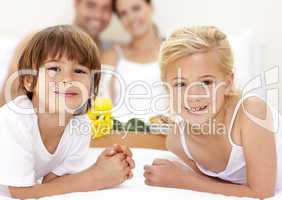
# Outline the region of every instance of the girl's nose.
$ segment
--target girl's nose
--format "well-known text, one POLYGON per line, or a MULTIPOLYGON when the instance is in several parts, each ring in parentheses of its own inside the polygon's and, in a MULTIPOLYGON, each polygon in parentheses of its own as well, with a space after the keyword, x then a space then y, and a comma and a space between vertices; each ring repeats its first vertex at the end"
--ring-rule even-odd
POLYGON ((203 86, 201 83, 196 83, 188 87, 186 93, 190 95, 203 95, 208 94, 208 88, 203 86))
POLYGON ((210 98, 209 97, 209 90, 208 92, 207 88, 204 87, 200 84, 196 84, 198 85, 194 85, 189 88, 187 88, 187 91, 185 93, 185 99, 189 102, 198 102, 204 99, 210 98))

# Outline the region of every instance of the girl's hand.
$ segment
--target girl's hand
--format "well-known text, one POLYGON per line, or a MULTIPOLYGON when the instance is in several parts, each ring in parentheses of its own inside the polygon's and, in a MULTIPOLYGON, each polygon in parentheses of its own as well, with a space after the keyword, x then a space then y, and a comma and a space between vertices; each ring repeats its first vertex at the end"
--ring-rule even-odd
POLYGON ((168 187, 179 188, 187 188, 187 180, 191 181, 191 179, 196 177, 196 172, 195 174, 192 170, 185 166, 175 161, 171 161, 162 159, 158 159, 154 160, 152 165, 148 165, 144 166, 144 170, 145 184, 152 186, 168 187))

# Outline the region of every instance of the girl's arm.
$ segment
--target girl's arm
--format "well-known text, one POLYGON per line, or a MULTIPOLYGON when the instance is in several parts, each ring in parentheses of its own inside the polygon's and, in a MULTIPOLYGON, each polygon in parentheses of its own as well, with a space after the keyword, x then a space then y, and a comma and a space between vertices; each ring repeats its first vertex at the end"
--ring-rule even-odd
POLYGON ((194 190, 195 191, 212 193, 216 194, 220 194, 228 196, 248 197, 255 198, 264 198, 273 196, 273 193, 267 193, 263 191, 259 191, 252 187, 248 185, 237 185, 237 184, 218 181, 204 175, 195 174, 195 173, 191 176, 187 177, 187 179, 182 181, 182 187, 179 188, 194 190))
POLYGON ((191 171, 185 170, 173 162, 165 160, 158 160, 154 162, 152 166, 146 166, 144 175, 146 179, 146 183, 149 185, 171 187, 194 190, 196 191, 220 194, 231 196, 263 198, 270 197, 274 195, 276 179, 276 156, 275 141, 273 132, 269 129, 272 123, 272 119, 266 117, 266 113, 270 114, 264 103, 256 98, 250 98, 244 102, 244 109, 240 109, 240 114, 239 121, 241 125, 241 138, 246 160, 247 185, 239 185, 231 183, 223 183, 203 175, 197 174, 191 171), (262 124, 262 121, 256 121, 254 119, 264 119, 264 126, 269 128, 262 128, 258 123, 262 124), (247 112, 256 118, 251 119, 246 113, 247 112))
POLYGON ((181 164, 171 161, 158 159, 150 166, 146 165, 144 168, 145 172, 144 175, 146 184, 152 186, 168 187, 175 188, 192 190, 202 192, 226 195, 227 196, 249 197, 256 198, 263 198, 272 196, 272 193, 267 194, 262 191, 258 191, 251 187, 247 185, 239 185, 222 181, 203 175, 201 175, 187 168, 185 170, 185 166, 180 166, 181 164))

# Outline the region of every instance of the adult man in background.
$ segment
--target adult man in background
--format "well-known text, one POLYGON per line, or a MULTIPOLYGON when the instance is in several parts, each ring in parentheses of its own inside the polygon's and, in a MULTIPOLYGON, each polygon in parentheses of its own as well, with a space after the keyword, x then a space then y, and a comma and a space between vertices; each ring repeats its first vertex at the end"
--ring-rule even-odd
POLYGON ((101 40, 100 35, 108 26, 111 20, 112 16, 112 0, 75 0, 75 12, 74 25, 78 26, 79 27, 86 32, 94 39, 100 50, 100 51, 104 51, 111 47, 111 43, 106 41, 101 40))
MULTIPOLYGON (((112 43, 105 41, 101 40, 100 36, 103 31, 107 28, 111 20, 112 16, 112 0, 74 0, 75 15, 73 25, 77 26, 83 30, 91 36, 98 46, 99 50, 102 52, 110 48, 112 43)), ((0 81, 0 83, 4 83, 0 87, 1 91, 0 96, 0 106, 4 105, 6 102, 4 95, 5 87, 10 87, 9 90, 13 99, 22 93, 18 89, 18 79, 14 80, 11 86, 6 85, 8 79, 13 73, 17 71, 17 67, 18 60, 26 44, 29 40, 33 34, 30 34, 19 43, 17 41, 17 47, 12 47, 8 55, 7 56, 5 52, 5 63, 0 63, 1 65, 2 71, 6 71, 7 76, 2 78, 0 81)))

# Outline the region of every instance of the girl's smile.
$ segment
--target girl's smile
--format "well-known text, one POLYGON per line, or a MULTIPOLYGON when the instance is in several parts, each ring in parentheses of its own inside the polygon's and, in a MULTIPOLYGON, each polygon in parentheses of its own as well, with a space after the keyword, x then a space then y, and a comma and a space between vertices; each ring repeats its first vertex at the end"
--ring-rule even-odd
POLYGON ((204 123, 215 116, 223 106, 225 103, 225 95, 228 91, 229 88, 227 82, 232 83, 232 81, 225 78, 221 68, 219 67, 219 63, 216 54, 212 52, 196 54, 178 60, 171 64, 166 71, 166 79, 172 88, 172 103, 174 108, 174 112, 180 113, 183 117, 191 123, 200 124, 204 123))
POLYGON ((189 106, 191 107, 187 106, 189 107, 184 106, 184 109, 191 114, 196 115, 200 115, 206 113, 207 110, 208 112, 208 105, 205 105, 201 106, 194 106, 196 107, 189 106))

